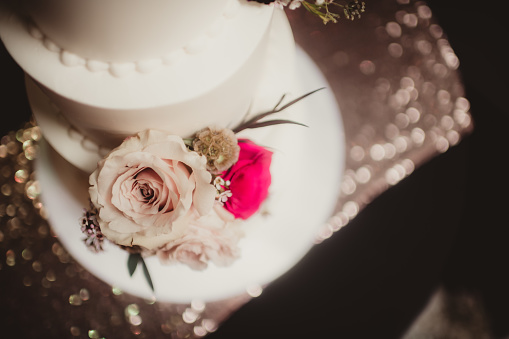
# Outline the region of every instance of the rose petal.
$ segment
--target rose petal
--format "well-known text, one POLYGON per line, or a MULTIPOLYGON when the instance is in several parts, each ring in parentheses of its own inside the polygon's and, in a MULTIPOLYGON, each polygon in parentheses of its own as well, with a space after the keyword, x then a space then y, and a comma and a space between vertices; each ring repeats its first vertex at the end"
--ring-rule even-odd
POLYGON ((109 229, 121 233, 126 233, 124 234, 140 232, 139 231, 143 229, 137 224, 127 219, 115 219, 117 220, 112 220, 109 224, 109 229))

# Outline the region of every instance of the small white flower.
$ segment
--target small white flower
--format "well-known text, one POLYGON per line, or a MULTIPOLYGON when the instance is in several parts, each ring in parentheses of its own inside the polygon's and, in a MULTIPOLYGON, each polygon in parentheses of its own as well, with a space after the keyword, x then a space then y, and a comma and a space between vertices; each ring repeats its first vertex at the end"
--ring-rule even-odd
POLYGON ((232 197, 232 192, 229 190, 219 193, 217 199, 220 204, 223 204, 228 201, 229 198, 232 197))
MULTIPOLYGON (((220 190, 225 186, 225 182, 224 179, 218 176, 214 179, 213 184, 218 191, 222 191, 220 190)), ((229 184, 228 185, 229 187, 229 184)))
POLYGON ((289 6, 289 9, 293 10, 299 8, 301 5, 301 1, 303 0, 295 0, 291 2, 289 6))
POLYGON ((275 3, 275 7, 278 8, 282 9, 283 7, 288 5, 292 0, 277 0, 275 3))

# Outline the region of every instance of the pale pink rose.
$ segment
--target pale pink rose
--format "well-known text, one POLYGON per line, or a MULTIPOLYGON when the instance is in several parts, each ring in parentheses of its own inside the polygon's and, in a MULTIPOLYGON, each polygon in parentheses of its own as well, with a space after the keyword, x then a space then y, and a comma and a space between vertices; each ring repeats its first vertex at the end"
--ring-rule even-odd
POLYGON ((136 136, 127 139, 104 159, 99 162, 96 170, 90 177, 90 187, 89 191, 92 202, 99 211, 98 222, 105 237, 114 243, 125 246, 138 245, 150 250, 158 248, 171 241, 180 237, 186 230, 188 221, 198 215, 207 215, 212 209, 215 199, 216 189, 210 184, 211 175, 206 169, 206 158, 188 150, 180 137, 153 130, 149 130, 140 133, 136 136))
POLYGON ((207 268, 209 260, 217 266, 227 266, 233 263, 239 256, 240 251, 237 245, 239 239, 243 236, 243 232, 240 227, 240 221, 235 221, 235 217, 217 203, 208 215, 202 216, 195 214, 195 218, 190 222, 189 227, 184 235, 180 238, 170 242, 157 251, 157 255, 163 264, 169 264, 182 263, 187 265, 196 270, 202 270, 207 268))

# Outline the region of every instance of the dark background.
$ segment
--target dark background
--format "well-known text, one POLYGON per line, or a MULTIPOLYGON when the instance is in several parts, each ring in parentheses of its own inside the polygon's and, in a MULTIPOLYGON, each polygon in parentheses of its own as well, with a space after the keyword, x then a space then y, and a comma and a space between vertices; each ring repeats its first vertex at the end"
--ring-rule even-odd
MULTIPOLYGON (((456 146, 420 167, 410 176, 384 193, 369 205, 346 227, 312 251, 291 271, 266 289, 263 294, 246 305, 209 338, 302 338, 399 338, 421 310, 436 287, 442 286, 452 295, 465 293, 476 296, 483 304, 475 306, 487 315, 491 338, 501 338, 509 335, 509 279, 507 274, 509 254, 509 231, 508 212, 509 171, 505 157, 509 154, 508 129, 508 62, 505 47, 507 40, 506 14, 493 1, 474 6, 463 1, 447 1, 433 0, 428 2, 460 60, 460 67, 475 124, 474 132, 456 146)), ((24 92, 23 75, 1 45, 0 51, 1 135, 18 128, 31 117, 24 92)))

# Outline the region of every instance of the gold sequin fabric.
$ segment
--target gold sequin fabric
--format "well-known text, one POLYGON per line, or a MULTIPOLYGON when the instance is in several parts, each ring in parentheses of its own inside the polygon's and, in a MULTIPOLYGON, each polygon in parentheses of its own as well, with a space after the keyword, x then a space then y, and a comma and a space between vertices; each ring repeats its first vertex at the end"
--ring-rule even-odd
MULTIPOLYGON (((413 172, 418 167, 432 157, 459 143, 463 135, 473 129, 469 108, 458 71, 459 61, 426 3, 407 0, 367 2, 367 9, 360 20, 325 25, 302 10, 288 12, 297 43, 312 57, 328 80, 339 104, 345 129, 346 147, 345 171, 335 212, 317 235, 316 243, 324 241, 355 217, 372 199, 413 172)), ((154 338, 158 337, 181 338, 198 338, 214 331, 220 323, 246 302, 262 293, 261 287, 248 291, 237 298, 210 303, 171 304, 137 298, 99 280, 77 264, 61 245, 45 218, 45 209, 40 200, 41 194, 33 166, 41 136, 38 126, 28 122, 25 127, 2 137, 0 141, 0 279, 6 300, 2 300, 2 307, 7 311, 2 323, 26 323, 18 332, 22 338, 40 338, 43 332, 47 338, 154 338)))

